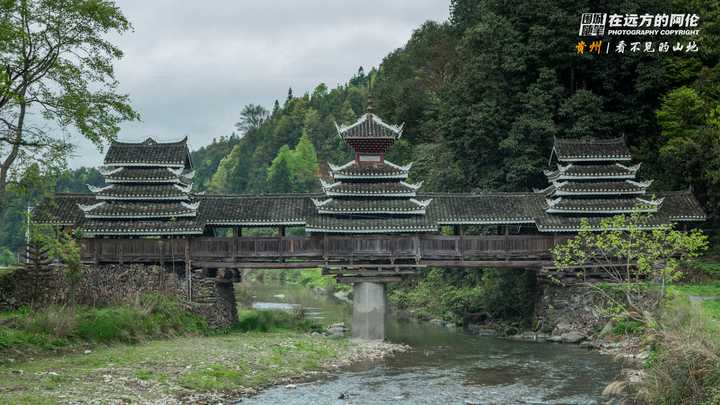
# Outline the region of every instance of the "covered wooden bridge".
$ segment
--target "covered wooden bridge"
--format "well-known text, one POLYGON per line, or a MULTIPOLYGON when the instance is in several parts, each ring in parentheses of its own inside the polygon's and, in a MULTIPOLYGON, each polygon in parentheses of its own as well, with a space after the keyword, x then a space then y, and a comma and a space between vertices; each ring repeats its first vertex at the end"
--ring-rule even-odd
POLYGON ((550 261, 550 249, 576 232, 584 218, 596 229, 604 217, 637 211, 648 213, 648 228, 670 223, 688 224, 705 220, 705 215, 691 192, 650 192, 651 182, 636 179, 640 164, 634 164, 624 139, 556 139, 551 156, 557 168, 545 171, 549 186, 532 192, 512 193, 422 193, 421 184, 408 182, 411 164, 399 165, 385 160, 385 153, 402 134, 402 126, 389 125, 370 111, 350 126, 337 127, 339 136, 355 151, 355 159, 340 166, 330 165, 330 175, 320 179, 323 193, 278 195, 207 195, 193 190, 192 180, 194 172, 186 140, 161 144, 150 138, 140 143, 112 142, 101 170, 107 183, 101 187, 89 186, 91 194, 59 194, 35 211, 34 221, 77 230, 82 234, 82 259, 88 263, 139 263, 182 264, 186 275, 193 271, 213 273, 217 269, 322 267, 341 281, 355 283, 355 314, 367 325, 357 336, 374 338, 383 336, 382 319, 377 318, 384 310, 384 282, 395 281, 421 267, 540 267, 550 261))

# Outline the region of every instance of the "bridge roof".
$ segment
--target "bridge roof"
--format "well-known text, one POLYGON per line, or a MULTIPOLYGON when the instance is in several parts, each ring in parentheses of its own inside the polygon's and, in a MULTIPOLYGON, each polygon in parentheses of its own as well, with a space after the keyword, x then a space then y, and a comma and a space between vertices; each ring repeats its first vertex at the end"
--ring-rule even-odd
MULTIPOLYGON (((125 221, 109 226, 106 221, 100 223, 90 219, 84 219, 78 204, 93 204, 97 202, 92 194, 57 194, 53 202, 47 201, 40 205, 34 215, 35 222, 63 225, 77 225, 89 233, 130 234, 134 228, 140 234, 152 234, 154 227, 156 236, 172 232, 187 231, 192 234, 206 226, 306 226, 309 231, 317 229, 328 229, 334 232, 356 233, 415 232, 436 232, 440 225, 471 224, 479 225, 533 223, 543 232, 569 232, 577 230, 582 215, 570 216, 545 213, 547 203, 544 195, 533 193, 495 193, 473 194, 418 193, 417 200, 433 199, 427 208, 425 216, 395 216, 379 218, 361 214, 349 217, 336 217, 318 214, 313 199, 324 199, 324 194, 267 195, 244 196, 193 195, 193 201, 199 204, 197 217, 190 220, 179 220, 172 223, 151 221, 125 221), (121 228, 128 231, 121 233, 121 228)), ((705 221, 705 215, 699 203, 691 193, 687 191, 657 193, 656 198, 663 201, 650 223, 655 225, 679 221, 705 221)), ((592 221, 599 222, 599 216, 592 221)))
POLYGON ((127 142, 113 141, 110 146, 104 160, 105 166, 144 166, 167 167, 179 167, 192 166, 189 150, 187 144, 187 136, 181 140, 174 142, 158 142, 152 138, 148 138, 141 142, 127 142))
POLYGON ((564 162, 614 161, 630 161, 632 157, 623 137, 619 137, 610 139, 603 139, 588 137, 583 138, 555 138, 554 142, 553 151, 559 161, 564 162))

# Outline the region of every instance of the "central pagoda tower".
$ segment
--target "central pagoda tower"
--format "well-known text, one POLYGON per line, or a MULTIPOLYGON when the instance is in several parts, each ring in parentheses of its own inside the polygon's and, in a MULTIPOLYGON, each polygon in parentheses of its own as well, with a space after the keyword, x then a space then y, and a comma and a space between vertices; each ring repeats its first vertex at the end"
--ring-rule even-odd
POLYGON ((407 180, 411 164, 400 166, 384 159, 387 151, 402 134, 402 125, 398 126, 387 124, 368 108, 367 112, 354 123, 347 126, 337 126, 338 135, 354 150, 355 156, 353 160, 341 166, 330 164, 330 176, 332 181, 321 180, 324 197, 313 199, 318 214, 308 221, 307 230, 311 232, 342 233, 394 233, 433 232, 438 229, 435 224, 426 220, 425 213, 432 199, 417 199, 416 194, 421 185, 408 183, 407 180))

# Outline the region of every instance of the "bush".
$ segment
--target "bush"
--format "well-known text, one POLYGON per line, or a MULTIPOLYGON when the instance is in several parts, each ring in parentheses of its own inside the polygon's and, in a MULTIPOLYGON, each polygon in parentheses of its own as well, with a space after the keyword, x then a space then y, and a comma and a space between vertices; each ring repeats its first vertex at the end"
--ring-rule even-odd
POLYGON ((659 342, 656 352, 644 383, 643 397, 648 403, 659 404, 720 404, 720 341, 720 327, 702 311, 698 311, 688 303, 681 300, 676 300, 668 305, 662 318, 662 327, 658 332, 659 342))
POLYGON ((157 295, 145 295, 136 306, 115 306, 102 308, 53 306, 40 310, 32 311, 26 308, 13 312, 6 316, 0 329, 0 350, 6 349, 19 351, 56 349, 60 347, 86 342, 101 343, 135 343, 148 339, 189 334, 205 333, 209 330, 204 319, 191 313, 178 301, 157 295))
POLYGON ((482 313, 495 320, 528 322, 533 313, 536 293, 535 275, 531 272, 505 269, 501 270, 489 269, 480 270, 430 269, 416 279, 391 288, 389 295, 390 302, 399 309, 412 310, 418 315, 441 317, 459 322, 469 314, 482 313))
POLYGON ((239 312, 238 317, 238 321, 234 324, 232 329, 237 331, 246 332, 254 331, 259 332, 268 332, 284 330, 298 330, 306 332, 315 331, 321 331, 322 327, 318 324, 312 321, 287 312, 276 310, 244 310, 239 312))

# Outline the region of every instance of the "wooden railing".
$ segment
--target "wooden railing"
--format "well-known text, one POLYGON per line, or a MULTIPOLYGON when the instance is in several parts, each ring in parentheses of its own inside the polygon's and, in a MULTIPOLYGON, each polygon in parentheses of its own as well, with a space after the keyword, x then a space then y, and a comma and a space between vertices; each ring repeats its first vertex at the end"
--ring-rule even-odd
POLYGON ((87 239, 82 242, 82 256, 85 261, 108 262, 139 262, 184 260, 187 256, 193 260, 237 262, 248 261, 275 261, 288 259, 321 260, 347 260, 352 261, 386 259, 393 260, 457 260, 536 259, 549 257, 549 251, 560 239, 551 235, 478 235, 456 236, 423 235, 413 236, 383 236, 345 236, 249 237, 227 238, 203 237, 187 239, 87 239))

